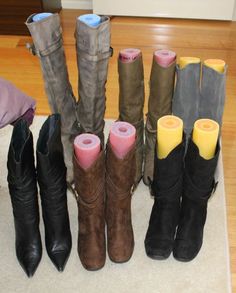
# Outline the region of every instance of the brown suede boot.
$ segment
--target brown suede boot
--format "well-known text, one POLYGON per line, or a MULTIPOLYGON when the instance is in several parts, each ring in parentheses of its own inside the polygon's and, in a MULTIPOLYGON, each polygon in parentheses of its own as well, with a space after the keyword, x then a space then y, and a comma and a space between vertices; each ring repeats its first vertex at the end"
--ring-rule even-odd
POLYGON ((112 149, 108 141, 107 147, 106 160, 106 214, 107 230, 108 252, 110 258, 113 262, 120 263, 128 261, 132 255, 134 247, 134 238, 131 217, 131 204, 132 188, 134 184, 135 176, 135 147, 122 159, 117 158, 112 149))
POLYGON ((105 160, 104 151, 101 151, 99 156, 92 166, 85 170, 80 166, 75 156, 73 157, 74 170, 75 188, 78 198, 78 210, 79 214, 78 219, 79 224, 78 247, 78 252, 81 262, 85 269, 93 271, 102 268, 105 263, 106 254, 105 239, 105 221, 104 206, 105 172, 105 160))
POLYGON ((135 185, 138 184, 142 177, 142 171, 144 148, 144 143, 143 139, 144 131, 143 110, 144 104, 144 77, 142 55, 140 55, 136 60, 131 63, 124 63, 118 60, 119 86, 119 121, 125 121, 132 124, 136 129, 137 138, 136 145, 136 166, 135 185))
POLYGON ((172 101, 174 86, 175 70, 175 66, 176 62, 174 60, 167 68, 163 67, 156 62, 155 57, 153 57, 153 60, 150 78, 150 92, 148 104, 148 108, 147 119, 145 129, 145 153, 144 168, 143 181, 146 185, 150 185, 149 180, 153 181, 154 167, 155 147, 156 143, 157 121, 160 118, 165 115, 171 114, 172 110, 172 101))

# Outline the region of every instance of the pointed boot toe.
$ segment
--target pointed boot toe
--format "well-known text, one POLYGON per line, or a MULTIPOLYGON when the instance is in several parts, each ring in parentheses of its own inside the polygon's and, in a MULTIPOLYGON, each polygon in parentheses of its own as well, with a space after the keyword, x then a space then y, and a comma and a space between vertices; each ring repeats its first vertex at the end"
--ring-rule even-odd
POLYGON ((23 256, 25 257, 22 258, 17 256, 20 264, 25 272, 29 278, 33 276, 36 271, 41 259, 41 254, 35 253, 30 253, 23 256))
POLYGON ((55 266, 59 272, 63 272, 67 262, 70 254, 70 250, 66 250, 62 251, 54 252, 50 254, 49 255, 49 256, 52 262, 55 266))
POLYGON ((167 240, 159 240, 155 238, 150 238, 152 239, 147 239, 145 242, 145 248, 147 256, 153 259, 158 260, 162 260, 167 259, 170 255, 173 249, 173 241, 167 240))

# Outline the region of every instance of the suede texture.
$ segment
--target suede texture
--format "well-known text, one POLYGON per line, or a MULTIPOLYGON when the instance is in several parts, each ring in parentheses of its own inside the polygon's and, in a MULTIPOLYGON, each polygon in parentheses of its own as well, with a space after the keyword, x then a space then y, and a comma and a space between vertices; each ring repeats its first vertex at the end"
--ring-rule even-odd
POLYGON ((17 259, 29 278, 32 277, 36 270, 41 259, 42 253, 42 249, 41 238, 39 228, 39 211, 37 193, 36 172, 34 163, 33 140, 32 133, 31 133, 25 120, 19 120, 15 125, 13 131, 9 149, 7 165, 8 169, 8 176, 7 178, 13 211, 15 228, 15 246, 17 259))
POLYGON ((173 249, 175 233, 179 218, 180 210, 180 198, 182 194, 183 165, 184 147, 184 142, 176 147, 165 159, 159 159, 155 154, 154 177, 151 186, 151 193, 154 197, 154 202, 145 239, 145 246, 146 254, 151 258, 160 260, 168 258, 173 249))
POLYGON ((66 167, 64 162, 63 153, 63 148, 61 140, 60 118, 60 114, 53 114, 47 118, 40 131, 38 140, 36 153, 37 157, 37 177, 40 189, 43 219, 45 228, 45 240, 47 252, 51 260, 59 271, 63 271, 70 254, 72 243, 69 219, 67 203, 66 167))
POLYGON ((144 169, 143 180, 146 185, 150 184, 149 183, 149 178, 153 181, 155 151, 157 126, 157 120, 165 115, 170 115, 172 112, 172 102, 174 86, 175 74, 175 66, 176 62, 174 61, 167 68, 160 66, 156 61, 154 56, 153 59, 149 86, 150 84, 150 93, 148 103, 148 110, 146 123, 145 128, 145 152, 144 169))
POLYGON ((74 156, 74 167, 75 187, 78 197, 78 220, 79 224, 78 245, 78 252, 81 262, 85 269, 90 270, 97 270, 103 267, 105 263, 106 255, 105 232, 105 207, 104 203, 105 195, 105 155, 103 150, 92 166, 85 170, 81 167, 75 155, 74 156))
POLYGON ((201 93, 201 97, 199 107, 199 118, 207 118, 212 119, 218 122, 221 127, 222 121, 225 101, 226 91, 226 78, 227 66, 222 74, 213 69, 203 64, 202 67, 202 72, 201 93))
POLYGON ((144 140, 143 136, 144 128, 143 114, 144 100, 144 77, 142 56, 141 56, 131 63, 123 63, 118 59, 119 88, 119 121, 125 121, 133 125, 136 129, 137 140, 136 141, 136 167, 135 184, 136 186, 142 177, 142 171, 144 151, 144 140))
POLYGON ((98 135, 101 141, 102 145, 104 145, 104 136, 103 132, 104 126, 104 118, 106 102, 105 87, 107 79, 109 59, 111 55, 110 44, 110 20, 108 16, 103 16, 99 25, 95 27, 91 27, 77 19, 75 36, 76 38, 76 47, 79 76, 79 83, 78 87, 79 91, 79 101, 77 109, 80 125, 83 132, 89 132, 98 135))
POLYGON ((175 90, 173 98, 172 106, 172 110, 173 114, 179 117, 183 120, 184 126, 184 130, 186 134, 187 140, 190 136, 194 123, 199 117, 198 109, 199 105, 200 97, 200 82, 201 62, 196 64, 190 64, 181 70, 177 64, 176 69, 176 78, 177 78, 175 90))
POLYGON ((131 257, 134 249, 134 239, 131 215, 131 204, 132 190, 135 180, 135 146, 130 150, 123 159, 119 159, 114 153, 108 140, 106 156, 106 208, 107 238, 107 242, 108 255, 113 262, 120 263, 128 261, 131 257))
POLYGON ((185 159, 183 193, 180 219, 174 246, 173 255, 177 260, 186 262, 190 261, 196 257, 200 250, 203 242, 203 235, 207 214, 207 208, 208 200, 215 188, 214 176, 220 150, 219 142, 217 145, 215 156, 211 160, 206 160, 200 156, 198 148, 191 139, 190 141, 185 159))
POLYGON ((47 97, 52 113, 57 113, 61 114, 61 132, 64 151, 65 162, 67 167, 67 178, 68 182, 73 182, 73 168, 72 163, 73 145, 73 141, 76 135, 78 135, 81 131, 78 122, 76 108, 76 101, 69 79, 62 39, 62 29, 60 23, 60 19, 58 14, 54 14, 44 19, 34 23, 32 19, 34 15, 32 15, 27 19, 26 24, 33 39, 34 46, 32 50, 39 58, 41 66, 47 97))

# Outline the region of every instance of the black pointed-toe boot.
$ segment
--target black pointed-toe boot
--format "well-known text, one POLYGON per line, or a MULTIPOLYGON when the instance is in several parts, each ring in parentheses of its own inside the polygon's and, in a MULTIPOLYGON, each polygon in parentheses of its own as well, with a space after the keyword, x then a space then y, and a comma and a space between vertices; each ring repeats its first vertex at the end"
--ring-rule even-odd
POLYGON ((215 189, 215 185, 214 176, 220 150, 219 144, 217 144, 215 155, 212 159, 206 160, 200 156, 198 147, 190 139, 185 160, 184 174, 183 193, 181 208, 181 214, 174 246, 173 255, 177 260, 186 262, 190 261, 196 257, 201 248, 203 240, 204 225, 205 225, 207 214, 207 206, 208 200, 215 189))
POLYGON ((154 197, 154 203, 151 214, 145 240, 145 248, 147 256, 154 259, 161 260, 168 258, 172 251, 173 250, 175 234, 178 223, 180 211, 180 198, 182 194, 183 163, 184 149, 184 143, 180 143, 176 148, 171 151, 167 157, 163 159, 159 159, 155 155, 154 170, 154 175, 151 187, 151 193, 154 197))
POLYGON ((14 127, 9 148, 7 165, 8 169, 8 177, 7 177, 13 210, 15 229, 15 241, 16 253, 18 260, 28 277, 32 277, 36 270, 41 259, 42 251, 41 239, 39 229, 39 211, 37 193, 36 174, 34 162, 33 142, 33 138, 26 121, 22 119, 17 122, 14 127))
POLYGON ((61 140, 60 119, 60 114, 54 114, 49 116, 41 128, 37 144, 37 177, 40 189, 41 200, 44 224, 45 228, 45 239, 47 252, 51 260, 59 271, 63 271, 70 254, 72 244, 67 203, 67 198, 66 169, 63 157, 63 148, 61 140))

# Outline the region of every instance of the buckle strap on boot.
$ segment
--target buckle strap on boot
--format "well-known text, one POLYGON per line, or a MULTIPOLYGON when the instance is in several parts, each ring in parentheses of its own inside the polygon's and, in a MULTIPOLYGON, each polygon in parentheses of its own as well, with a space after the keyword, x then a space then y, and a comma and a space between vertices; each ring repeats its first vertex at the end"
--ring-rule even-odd
POLYGON ((184 176, 184 195, 190 199, 196 202, 207 202, 211 196, 215 193, 218 183, 213 180, 213 182, 211 186, 208 190, 199 188, 193 183, 191 178, 187 171, 185 171, 184 176))
POLYGON ((149 185, 150 192, 152 196, 153 196, 158 200, 166 199, 170 201, 174 201, 180 198, 181 194, 180 192, 182 188, 183 177, 181 174, 178 179, 176 183, 170 188, 165 190, 158 190, 156 187, 155 183, 149 179, 150 184, 149 185))
POLYGON ((89 61, 96 62, 106 59, 112 56, 113 54, 113 49, 114 48, 110 47, 109 51, 100 53, 97 53, 97 55, 93 56, 84 51, 80 50, 80 54, 79 52, 80 57, 85 59, 89 61))
POLYGON ((60 37, 51 45, 47 48, 43 50, 38 50, 35 46, 35 45, 31 43, 27 43, 26 46, 26 47, 33 55, 37 55, 39 57, 44 57, 51 54, 52 53, 58 49, 63 46, 62 36, 58 36, 60 37))

